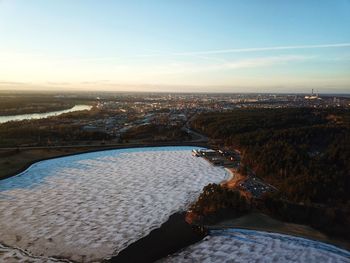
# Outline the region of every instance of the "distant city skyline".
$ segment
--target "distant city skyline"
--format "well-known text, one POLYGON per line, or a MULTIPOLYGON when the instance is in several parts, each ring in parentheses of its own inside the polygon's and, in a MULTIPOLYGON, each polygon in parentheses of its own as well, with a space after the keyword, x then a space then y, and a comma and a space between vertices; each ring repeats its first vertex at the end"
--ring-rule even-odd
POLYGON ((74 1, 14 0, 1 0, 0 8, 0 90, 86 90, 111 91, 202 92, 254 92, 309 93, 312 88, 321 93, 350 93, 350 0, 270 1, 209 1, 189 0, 168 1, 154 0, 110 1, 78 0, 74 1))

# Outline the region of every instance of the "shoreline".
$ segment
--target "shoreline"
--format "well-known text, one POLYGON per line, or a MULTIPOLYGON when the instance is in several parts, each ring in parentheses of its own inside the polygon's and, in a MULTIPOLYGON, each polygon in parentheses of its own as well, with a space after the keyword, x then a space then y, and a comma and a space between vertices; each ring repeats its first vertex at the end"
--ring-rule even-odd
POLYGON ((233 172, 230 168, 224 168, 226 171, 228 175, 228 178, 227 178, 220 183, 220 185, 224 185, 228 183, 235 178, 235 174, 233 172))
MULTIPOLYGON (((330 239, 331 240, 320 238, 316 238, 308 235, 298 234, 292 232, 275 229, 268 228, 262 227, 249 227, 238 225, 237 226, 229 227, 215 228, 208 230, 221 230, 230 229, 249 230, 263 232, 264 232, 272 234, 279 234, 298 238, 302 238, 304 239, 322 243, 329 245, 335 246, 335 247, 349 251, 350 251, 350 244, 347 244, 345 240, 343 244, 342 241, 341 241, 330 239)), ((303 226, 307 226, 305 225, 300 225, 303 226)))
MULTIPOLYGON (((15 171, 10 173, 7 175, 0 177, 0 181, 12 177, 22 174, 32 166, 37 163, 44 161, 63 157, 67 157, 77 155, 89 153, 103 151, 123 149, 130 148, 136 148, 157 147, 161 147, 182 146, 205 147, 205 148, 210 146, 206 143, 194 142, 193 143, 189 142, 166 142, 162 143, 158 142, 159 143, 141 143, 125 145, 112 145, 108 146, 108 145, 101 146, 97 145, 87 146, 73 146, 72 148, 91 148, 88 150, 83 150, 75 152, 64 154, 59 154, 54 156, 36 159, 23 166, 19 168, 15 171), (90 149, 95 148, 97 149, 90 149)), ((60 149, 71 148, 64 145, 63 147, 42 147, 37 149, 45 149, 49 150, 54 149, 60 149)), ((21 148, 19 146, 20 151, 31 150, 30 148, 26 149, 25 147, 21 148)), ((2 149, 0 147, 0 152, 2 149)))
POLYGON ((259 212, 252 212, 236 218, 228 219, 223 220, 213 225, 208 225, 204 227, 210 232, 212 230, 221 230, 233 228, 251 230, 262 231, 264 232, 282 234, 307 239, 335 246, 339 248, 345 249, 350 251, 350 243, 345 240, 329 236, 322 232, 307 225, 286 222, 276 219, 269 215, 259 212))
POLYGON ((56 117, 63 114, 68 113, 87 110, 89 111, 94 107, 90 105, 87 105, 77 104, 72 107, 61 110, 52 111, 46 112, 38 112, 21 114, 11 115, 1 115, 0 118, 0 124, 4 124, 10 122, 18 122, 28 120, 36 120, 48 118, 52 117, 56 117))

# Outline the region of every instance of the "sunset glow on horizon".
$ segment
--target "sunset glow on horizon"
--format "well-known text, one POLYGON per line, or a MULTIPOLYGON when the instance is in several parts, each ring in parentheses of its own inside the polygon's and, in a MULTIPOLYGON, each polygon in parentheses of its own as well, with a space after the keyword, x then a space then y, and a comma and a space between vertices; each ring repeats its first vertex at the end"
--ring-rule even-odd
POLYGON ((292 1, 222 1, 218 2, 193 0, 169 1, 144 0, 134 1, 87 1, 1 0, 0 8, 0 90, 36 89, 57 90, 97 90, 185 92, 308 92, 312 87, 323 93, 350 93, 350 0, 292 1))

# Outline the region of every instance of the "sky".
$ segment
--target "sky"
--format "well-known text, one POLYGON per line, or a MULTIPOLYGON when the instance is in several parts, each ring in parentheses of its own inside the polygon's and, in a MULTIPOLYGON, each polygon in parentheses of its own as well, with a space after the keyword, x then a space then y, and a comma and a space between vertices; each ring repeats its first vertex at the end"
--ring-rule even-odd
POLYGON ((312 88, 324 93, 350 93, 350 0, 222 0, 218 1, 206 0, 74 0, 0 0, 0 89, 39 89, 62 90, 66 89, 134 91, 225 92, 310 92, 312 88))

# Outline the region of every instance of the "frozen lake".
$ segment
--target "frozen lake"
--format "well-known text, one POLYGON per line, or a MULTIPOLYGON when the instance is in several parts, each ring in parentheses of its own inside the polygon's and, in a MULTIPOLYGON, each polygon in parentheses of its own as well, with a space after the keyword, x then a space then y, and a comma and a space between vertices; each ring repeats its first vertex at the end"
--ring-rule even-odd
POLYGON ((191 155, 191 147, 155 147, 153 148, 137 148, 96 152, 38 162, 20 175, 0 181, 0 242, 6 246, 0 246, 0 262, 25 262, 29 257, 34 262, 55 262, 55 258, 62 257, 80 262, 89 262, 98 261, 116 254, 130 244, 145 236, 152 230, 158 227, 168 219, 171 214, 186 209, 188 205, 196 199, 205 185, 214 182, 220 182, 229 176, 223 168, 212 166, 202 158, 196 158, 191 155))
POLYGON ((329 262, 350 262, 350 252, 331 245, 320 242, 292 236, 274 233, 270 233, 261 231, 237 229, 221 230, 211 231, 210 235, 203 240, 189 247, 158 262, 159 263, 179 263, 206 262, 210 263, 239 262, 294 262, 312 262, 316 263, 329 262))

